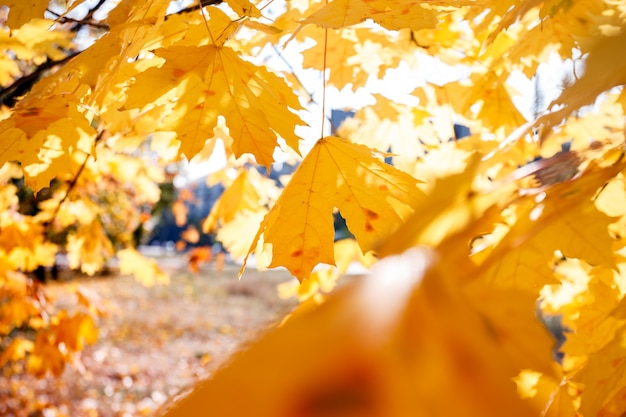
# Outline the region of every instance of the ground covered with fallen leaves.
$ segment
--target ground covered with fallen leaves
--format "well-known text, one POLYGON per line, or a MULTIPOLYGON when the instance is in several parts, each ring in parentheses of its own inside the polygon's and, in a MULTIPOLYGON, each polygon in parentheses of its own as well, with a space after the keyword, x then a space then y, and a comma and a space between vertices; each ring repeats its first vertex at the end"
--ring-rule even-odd
POLYGON ((59 305, 67 302, 75 285, 81 285, 82 289, 98 296, 107 314, 99 323, 100 335, 97 343, 86 348, 74 366, 68 366, 60 378, 47 377, 40 380, 30 376, 2 377, 0 381, 0 406, 3 410, 2 415, 31 416, 101 416, 106 417, 151 415, 166 399, 178 393, 198 379, 207 376, 237 348, 286 315, 295 305, 295 300, 281 300, 275 286, 290 279, 290 274, 283 270, 262 272, 248 270, 241 281, 237 280, 238 265, 227 265, 223 271, 218 271, 211 265, 205 265, 198 274, 190 274, 180 258, 162 259, 163 267, 171 275, 171 284, 164 286, 144 287, 130 277, 115 275, 67 281, 48 285, 49 291, 59 305), (29 415, 34 409, 41 410, 29 415))

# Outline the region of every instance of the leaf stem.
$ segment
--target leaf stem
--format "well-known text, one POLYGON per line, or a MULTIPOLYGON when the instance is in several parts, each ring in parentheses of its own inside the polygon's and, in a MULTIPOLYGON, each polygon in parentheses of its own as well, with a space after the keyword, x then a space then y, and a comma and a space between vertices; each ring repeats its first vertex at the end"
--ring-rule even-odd
POLYGON ((328 30, 326 27, 324 30, 324 43, 323 62, 322 81, 323 85, 322 94, 322 115, 321 132, 320 139, 324 137, 324 132, 326 116, 325 108, 326 104, 326 92, 327 82, 326 78, 327 66, 327 56, 328 34, 328 30))

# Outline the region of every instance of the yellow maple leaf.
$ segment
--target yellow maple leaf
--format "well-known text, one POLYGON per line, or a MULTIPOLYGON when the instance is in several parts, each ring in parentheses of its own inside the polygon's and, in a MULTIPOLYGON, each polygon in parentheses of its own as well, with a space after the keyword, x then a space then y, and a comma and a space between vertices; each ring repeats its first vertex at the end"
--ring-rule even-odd
POLYGON ((609 407, 606 414, 600 412, 605 406, 609 406, 611 402, 624 402, 618 397, 623 395, 626 384, 626 349, 623 342, 626 332, 623 328, 608 345, 594 354, 590 355, 589 360, 583 369, 575 374, 574 381, 582 383, 584 387, 581 397, 580 412, 584 415, 602 415, 619 417, 624 410, 614 410, 612 414, 609 407))
POLYGON ((9 222, 3 219, 3 232, 0 236, 0 246, 6 255, 6 260, 12 264, 13 268, 25 271, 31 271, 35 269, 39 266, 50 266, 54 264, 54 256, 59 247, 44 240, 44 229, 41 225, 27 221, 15 222, 9 222))
POLYGON ((423 196, 417 187, 418 180, 386 163, 369 148, 335 137, 327 137, 319 140, 304 160, 261 225, 250 250, 254 249, 257 241, 262 234, 265 246, 271 245, 272 259, 270 267, 283 266, 300 279, 306 278, 317 263, 335 264, 332 246, 334 235, 332 213, 334 207, 338 207, 350 230, 355 236, 363 252, 371 250, 376 242, 398 229, 423 196))
POLYGON ((73 35, 65 30, 52 30, 51 27, 55 21, 37 18, 26 23, 19 29, 14 31, 13 35, 14 39, 22 44, 34 54, 43 54, 42 63, 47 56, 54 60, 60 60, 66 57, 66 53, 62 52, 61 48, 68 49, 72 47, 71 39, 73 35))
POLYGON ((301 282, 293 280, 282 283, 277 287, 281 298, 297 297, 300 304, 313 297, 319 299, 322 293, 330 293, 335 287, 340 276, 346 274, 350 266, 356 263, 365 269, 369 269, 375 264, 376 260, 375 256, 371 253, 363 254, 357 243, 354 239, 342 239, 334 242, 334 250, 336 266, 325 265, 315 269, 307 279, 301 282))
POLYGON ((20 337, 15 337, 17 338, 13 339, 0 355, 0 366, 5 366, 7 362, 20 360, 26 357, 27 353, 31 352, 34 348, 34 344, 31 340, 27 340, 20 337))
MULTIPOLYGON (((220 226, 217 231, 217 240, 223 244, 233 258, 244 259, 250 251, 251 244, 254 238, 259 225, 267 213, 267 209, 262 209, 254 211, 244 210, 237 212, 233 218, 228 222, 220 226)), ((263 269, 263 262, 259 261, 260 251, 260 247, 258 251, 254 251, 257 258, 257 264, 259 269, 263 269)))
POLYGON ((138 282, 145 286, 149 287, 158 284, 169 284, 169 276, 162 271, 161 271, 155 259, 148 259, 136 250, 131 248, 118 251, 119 265, 121 274, 132 274, 138 282))
MULTIPOLYGON (((551 376, 554 372, 554 363, 551 351, 556 343, 545 327, 536 317, 536 293, 514 289, 505 289, 501 290, 482 285, 466 287, 464 293, 474 309, 482 315, 500 345, 501 351, 516 363, 522 364, 522 369, 532 369, 551 376)), ((464 271, 468 275, 473 271, 464 271)))
MULTIPOLYGON (((294 316, 281 327, 273 330, 246 350, 238 353, 209 379, 197 384, 189 394, 174 401, 162 415, 168 417, 205 415, 207 403, 217 415, 275 417, 300 416, 342 416, 395 417, 441 415, 469 416, 538 416, 544 404, 534 404, 520 399, 511 380, 529 362, 521 358, 508 356, 501 347, 502 342, 482 316, 450 283, 454 278, 441 273, 436 267, 429 268, 434 255, 426 250, 413 249, 400 256, 383 260, 374 275, 353 283, 334 294, 322 305, 294 316), (232 394, 246 391, 246 401, 232 402, 232 394)), ((536 319, 529 313, 523 321, 536 319)), ((550 356, 549 347, 543 354, 550 356)))
MULTIPOLYGON (((414 212, 403 225, 400 229, 378 242, 376 249, 377 254, 382 257, 403 252, 411 247, 423 244, 437 247, 446 239, 459 239, 458 233, 466 229, 472 222, 483 227, 477 220, 481 218, 492 227, 492 222, 496 220, 495 213, 488 211, 498 203, 506 200, 511 192, 512 186, 504 186, 494 192, 481 194, 473 189, 474 180, 480 163, 479 154, 473 154, 468 159, 466 168, 463 172, 450 175, 436 180, 430 190, 426 192, 426 198, 422 199, 414 212)), ((462 250, 469 250, 469 246, 462 250)))
POLYGON ((83 349, 86 343, 91 344, 96 343, 98 336, 98 332, 93 319, 90 315, 82 312, 78 312, 70 316, 66 311, 62 311, 59 315, 53 318, 56 323, 52 325, 48 331, 54 334, 54 342, 59 345, 62 344, 71 352, 79 351, 83 349))
POLYGON ((113 255, 113 247, 102 226, 100 219, 95 219, 92 223, 79 227, 76 232, 68 236, 67 249, 68 259, 70 268, 79 268, 88 275, 92 275, 103 268, 105 261, 105 257, 113 255))
POLYGON ((382 78, 386 70, 397 64, 406 51, 408 56, 413 53, 412 49, 404 45, 410 45, 407 39, 400 39, 396 36, 374 33, 368 28, 348 28, 324 31, 314 26, 307 26, 299 34, 299 39, 314 39, 317 44, 303 52, 303 67, 329 71, 327 82, 340 89, 351 83, 353 91, 364 86, 370 76, 382 78))
POLYGON ((573 395, 576 391, 571 383, 565 379, 561 381, 547 375, 544 375, 539 372, 528 370, 524 370, 515 379, 520 397, 526 401, 531 402, 536 409, 542 410, 541 417, 573 417, 578 416, 573 395))
POLYGON ((585 174, 574 180, 557 184, 538 196, 526 196, 517 203, 518 212, 514 224, 486 260, 484 266, 489 268, 481 279, 485 279, 493 285, 502 286, 523 286, 538 292, 543 285, 552 283, 553 277, 548 268, 556 250, 560 250, 564 256, 579 258, 592 265, 614 266, 613 241, 607 227, 616 220, 599 211, 595 206, 592 200, 598 190, 623 167, 623 162, 604 168, 590 166, 585 174))
POLYGON ((226 0, 226 2, 235 12, 241 16, 261 17, 261 13, 257 7, 248 0, 226 0))
POLYGON ((29 320, 39 314, 38 306, 36 304, 32 299, 27 298, 26 294, 10 294, 5 292, 2 296, 3 302, 0 308, 0 313, 2 314, 0 322, 0 334, 5 335, 9 334, 13 329, 21 327, 26 324, 29 324, 29 320))
POLYGON ((278 190, 273 180, 261 177, 256 170, 247 170, 243 169, 240 173, 230 186, 229 186, 215 203, 208 216, 203 223, 202 228, 205 233, 210 233, 216 229, 220 220, 224 223, 229 223, 235 218, 237 214, 243 211, 258 212, 256 211, 265 210, 265 205, 269 203, 269 195, 277 192, 278 190))
POLYGON ((185 46, 173 46, 153 51, 156 55, 164 59, 165 63, 160 68, 151 68, 136 76, 136 82, 129 90, 126 108, 141 107, 166 102, 176 97, 176 103, 164 120, 161 129, 175 131, 181 143, 181 151, 189 160, 204 148, 206 140, 212 137, 219 116, 223 116, 233 139, 233 153, 238 157, 245 153, 252 153, 260 164, 268 166, 273 162, 273 152, 277 145, 277 134, 291 147, 298 150, 298 139, 293 130, 301 121, 290 109, 301 109, 297 98, 282 79, 263 68, 244 61, 232 48, 209 45, 199 47, 185 46))
POLYGON ((375 0, 335 0, 305 19, 302 24, 309 24, 313 23, 326 28, 340 28, 350 26, 370 18, 387 29, 396 30, 404 28, 409 28, 416 30, 436 27, 438 11, 423 6, 423 2, 415 0, 393 0, 389 1, 375 0))
POLYGON ((35 191, 49 185, 51 179, 63 173, 73 172, 77 168, 73 162, 71 157, 74 152, 79 151, 84 161, 84 152, 93 154, 93 139, 94 131, 90 124, 90 120, 84 114, 76 97, 67 95, 50 97, 46 99, 19 102, 11 117, 0 122, 0 130, 4 138, 0 147, 0 164, 13 161, 18 161, 22 163, 27 182, 35 191))
POLYGON ((606 36, 599 39, 591 49, 585 63, 585 73, 571 85, 564 89, 560 96, 552 102, 550 106, 563 106, 558 110, 538 118, 537 123, 543 123, 550 127, 559 123, 567 116, 583 106, 592 104, 600 94, 614 87, 626 84, 626 60, 620 52, 626 40, 626 27, 622 27, 620 33, 614 36, 606 36))
POLYGON ((625 324, 616 314, 620 309, 619 302, 623 294, 615 284, 619 279, 616 272, 607 267, 592 267, 582 261, 575 259, 567 259, 559 262, 554 268, 555 275, 560 281, 559 285, 552 285, 544 287, 541 292, 542 309, 549 314, 559 314, 562 318, 563 327, 568 329, 567 338, 560 350, 564 355, 564 367, 571 368, 570 362, 596 352, 605 346, 616 337, 616 332, 625 324), (596 301, 602 299, 602 304, 596 301))
POLYGON ((153 23, 164 19, 166 11, 170 4, 170 1, 166 0, 153 0, 145 2, 123 1, 118 3, 116 7, 107 14, 107 22, 111 27, 119 25, 123 25, 129 22, 137 22, 142 20, 153 23))
POLYGON ((2 4, 9 7, 9 14, 7 24, 10 28, 18 28, 29 21, 34 18, 39 18, 43 17, 49 3, 49 0, 7 0, 2 4))

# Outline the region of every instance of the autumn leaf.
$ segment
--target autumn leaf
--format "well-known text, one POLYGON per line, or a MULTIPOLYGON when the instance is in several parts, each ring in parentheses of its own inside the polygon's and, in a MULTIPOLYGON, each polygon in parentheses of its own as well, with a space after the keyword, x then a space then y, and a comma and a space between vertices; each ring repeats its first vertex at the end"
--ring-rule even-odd
POLYGON ((88 275, 92 275, 103 268, 105 263, 105 258, 112 255, 114 251, 111 243, 105 232, 98 218, 91 223, 80 228, 68 237, 67 249, 70 268, 79 268, 88 275))
POLYGON ((207 246, 197 247, 191 250, 188 255, 188 264, 189 268, 192 272, 197 273, 200 271, 200 264, 203 263, 210 262, 213 257, 211 247, 207 246))
POLYGON ((580 258, 592 265, 614 266, 615 262, 612 253, 613 241, 607 227, 616 220, 597 210, 592 200, 598 189, 622 167, 623 163, 603 168, 590 166, 586 175, 576 180, 557 184, 537 196, 527 196, 520 200, 516 206, 519 211, 516 216, 516 221, 510 230, 498 244, 485 265, 491 265, 490 270, 482 277, 495 286, 519 286, 538 291, 543 285, 552 283, 553 278, 548 268, 557 249, 566 257, 580 258))
POLYGON ((146 286, 160 285, 169 283, 169 276, 162 271, 155 260, 147 258, 135 249, 128 248, 117 252, 117 255, 119 259, 120 274, 130 274, 134 276, 137 281, 146 286))
POLYGON ((560 381, 553 377, 548 376, 535 371, 528 370, 524 370, 515 379, 520 397, 526 401, 533 403, 537 409, 542 408, 542 415, 548 417, 575 417, 577 415, 572 393, 577 391, 573 385, 566 380, 560 381))
MULTIPOLYGON (((495 206, 497 202, 505 200, 511 191, 511 187, 503 187, 492 193, 477 193, 473 190, 475 177, 480 163, 479 155, 473 154, 468 158, 464 172, 449 175, 434 182, 431 190, 427 191, 426 198, 422 199, 412 215, 405 221, 402 227, 377 242, 376 251, 379 256, 383 257, 394 254, 400 254, 409 248, 423 244, 438 246, 447 238, 453 237, 458 240, 457 234, 467 228, 469 224, 484 216, 489 224, 497 219, 489 217, 495 214, 488 209, 495 206)), ((470 250, 467 246, 461 250, 470 250)))
MULTIPOLYGON (((244 259, 250 251, 251 244, 255 238, 257 230, 268 210, 264 208, 256 211, 244 210, 239 212, 228 222, 220 226, 217 232, 217 240, 222 243, 231 255, 237 259, 244 259)), ((254 251, 255 255, 261 255, 260 251, 254 251)), ((262 268, 262 265, 257 265, 257 268, 262 268)))
POLYGON ((208 216, 203 223, 202 227, 204 232, 207 233, 214 231, 218 225, 218 221, 225 223, 231 222, 239 214, 245 211, 256 212, 265 210, 265 206, 274 198, 273 194, 278 192, 277 188, 272 180, 262 177, 254 170, 242 170, 235 180, 226 189, 213 206, 208 216))
POLYGON ((229 6, 238 14, 242 16, 261 17, 261 13, 257 7, 248 0, 226 0, 229 6))
POLYGON ((583 106, 592 104, 600 94, 614 87, 626 84, 626 60, 617 52, 626 40, 626 34, 623 29, 619 34, 612 36, 605 36, 592 47, 586 60, 585 73, 570 86, 562 92, 560 96, 553 101, 552 106, 563 106, 558 110, 541 117, 536 122, 544 123, 550 126, 560 123, 562 119, 583 106))
POLYGON ((204 147, 206 140, 212 137, 219 116, 223 116, 233 139, 233 153, 238 157, 245 153, 252 153, 260 164, 269 166, 273 160, 272 156, 277 144, 277 134, 292 148, 298 150, 298 139, 293 130, 300 123, 300 119, 289 109, 301 109, 299 102, 282 79, 263 68, 242 60, 231 48, 208 45, 199 47, 183 46, 173 46, 153 51, 156 55, 164 59, 164 64, 158 68, 151 68, 136 76, 136 83, 129 89, 126 108, 141 107, 153 103, 164 103, 177 97, 176 103, 163 122, 162 129, 175 131, 181 143, 181 151, 189 160, 204 147))
MULTIPOLYGON (((626 386, 626 351, 623 345, 623 329, 611 343, 596 353, 590 356, 589 361, 584 368, 576 376, 575 380, 580 383, 584 384, 585 388, 581 396, 581 402, 580 411, 586 415, 597 415, 604 405, 619 393, 620 396, 626 386)), ((606 414, 608 415, 619 416, 619 414, 606 414)))
POLYGON ((414 249, 399 257, 392 257, 380 263, 373 276, 352 283, 315 309, 296 316, 268 334, 251 347, 235 355, 227 366, 220 369, 209 379, 200 383, 185 397, 176 401, 161 415, 169 417, 204 415, 208 403, 216 414, 271 416, 290 416, 347 415, 374 416, 443 415, 449 413, 460 416, 533 416, 539 414, 542 404, 535 408, 519 398, 511 381, 525 363, 507 357, 499 348, 500 341, 477 312, 450 283, 449 276, 442 275, 432 265, 434 254, 427 250, 414 249), (247 401, 231 402, 231 394, 242 390, 248 392, 247 401))
POLYGON ((271 210, 265 218, 249 251, 253 251, 261 234, 265 245, 271 245, 273 259, 269 267, 284 266, 301 280, 309 275, 314 266, 320 263, 335 264, 332 246, 334 235, 332 215, 333 207, 338 207, 350 230, 356 237, 363 253, 373 249, 375 243, 398 228, 407 217, 423 195, 416 186, 417 180, 385 163, 378 155, 362 145, 353 144, 337 137, 327 137, 319 140, 302 163, 271 210))
POLYGON ((94 131, 81 109, 76 97, 67 96, 63 97, 52 97, 27 108, 21 104, 16 107, 17 112, 7 119, 0 122, 0 130, 5 138, 0 146, 0 164, 13 161, 18 161, 22 163, 28 184, 34 189, 38 190, 48 185, 54 177, 67 173, 72 173, 77 168, 72 160, 72 154, 78 150, 84 162, 85 153, 93 154, 93 139, 94 131))
POLYGON ((403 0, 385 1, 345 0, 335 0, 306 18, 302 24, 309 24, 313 23, 328 28, 340 28, 350 26, 364 21, 369 18, 389 29, 411 28, 413 30, 436 27, 438 11, 423 7, 422 3, 418 1, 403 0), (389 13, 380 13, 384 11, 389 11, 389 13))
POLYGON ((393 36, 385 34, 377 34, 366 28, 348 28, 324 31, 314 26, 307 26, 299 34, 298 38, 306 42, 312 39, 318 44, 303 51, 303 67, 329 71, 327 83, 340 89, 349 84, 354 91, 365 86, 370 76, 382 78, 388 69, 394 68, 405 55, 411 55, 410 48, 402 48, 398 45, 408 45, 408 40, 401 36, 393 36), (387 47, 394 44, 398 46, 392 50, 387 47), (365 42, 360 41, 367 34, 365 42))
POLYGON ((57 245, 50 242, 46 242, 43 235, 44 229, 40 224, 27 222, 12 222, 4 225, 0 238, 0 248, 4 254, 4 261, 9 263, 15 270, 29 271, 33 271, 39 266, 50 266, 54 264, 54 255, 58 249, 57 245))
POLYGON ((20 360, 25 358, 30 351, 31 353, 35 344, 31 341, 19 337, 12 340, 6 348, 0 355, 0 366, 5 366, 8 362, 12 362, 20 360))
POLYGON ((3 5, 9 7, 9 16, 7 21, 7 25, 12 28, 18 28, 29 21, 34 18, 42 18, 48 6, 49 0, 6 0, 3 5))

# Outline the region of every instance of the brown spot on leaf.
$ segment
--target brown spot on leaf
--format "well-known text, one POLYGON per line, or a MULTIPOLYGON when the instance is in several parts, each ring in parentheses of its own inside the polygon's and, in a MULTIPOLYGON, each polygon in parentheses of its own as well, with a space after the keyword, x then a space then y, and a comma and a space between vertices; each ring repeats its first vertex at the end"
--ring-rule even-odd
POLYGON ((306 394, 297 400, 295 406, 288 415, 307 417, 352 416, 371 416, 380 415, 380 400, 376 394, 375 377, 372 371, 364 367, 336 371, 332 380, 322 381, 299 391, 306 394))
POLYGON ((176 79, 183 77, 187 72, 186 70, 180 68, 176 68, 173 70, 173 74, 176 79))
POLYGON ((39 115, 41 109, 38 107, 29 107, 21 114, 24 116, 35 116, 39 115))
POLYGON ((293 252, 292 252, 290 256, 294 258, 296 258, 302 256, 302 252, 303 253, 301 249, 298 249, 293 252))
POLYGON ((372 232, 374 231, 374 227, 372 225, 369 221, 366 221, 365 226, 365 230, 368 232, 372 232))
POLYGON ((378 213, 368 209, 363 209, 363 211, 366 217, 370 220, 375 220, 379 218, 379 214, 378 213))

